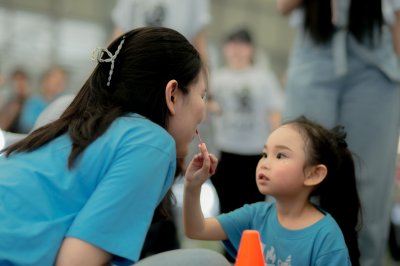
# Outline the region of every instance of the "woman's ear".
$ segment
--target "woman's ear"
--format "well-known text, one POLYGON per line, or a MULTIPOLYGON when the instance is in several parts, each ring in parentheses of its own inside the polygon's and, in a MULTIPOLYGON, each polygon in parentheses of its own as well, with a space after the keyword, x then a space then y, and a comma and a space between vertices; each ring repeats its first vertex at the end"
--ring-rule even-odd
POLYGON ((178 89, 178 82, 175 80, 170 80, 167 84, 165 88, 165 98, 167 106, 168 109, 171 115, 175 115, 176 109, 175 111, 175 106, 178 89))
POLYGON ((318 165, 314 166, 313 166, 308 169, 305 180, 304 181, 304 185, 309 186, 315 186, 321 183, 325 178, 328 172, 328 171, 325 165, 321 164, 318 165))

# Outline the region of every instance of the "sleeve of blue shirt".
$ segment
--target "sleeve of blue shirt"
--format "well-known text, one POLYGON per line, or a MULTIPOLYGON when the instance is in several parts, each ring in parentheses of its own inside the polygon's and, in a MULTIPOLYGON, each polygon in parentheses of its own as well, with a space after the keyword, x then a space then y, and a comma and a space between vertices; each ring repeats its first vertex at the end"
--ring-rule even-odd
POLYGON ((145 237, 151 222, 154 210, 172 183, 175 170, 175 162, 167 152, 147 144, 139 145, 123 145, 122 151, 118 152, 110 168, 102 179, 93 193, 74 221, 66 236, 77 238, 92 244, 118 257, 124 258, 132 262, 138 261, 145 237))
POLYGON ((235 258, 236 257, 243 231, 248 229, 252 229, 253 218, 256 214, 258 207, 269 203, 257 203, 249 205, 247 204, 240 208, 228 213, 217 216, 217 219, 220 223, 228 239, 222 242, 229 254, 235 258))

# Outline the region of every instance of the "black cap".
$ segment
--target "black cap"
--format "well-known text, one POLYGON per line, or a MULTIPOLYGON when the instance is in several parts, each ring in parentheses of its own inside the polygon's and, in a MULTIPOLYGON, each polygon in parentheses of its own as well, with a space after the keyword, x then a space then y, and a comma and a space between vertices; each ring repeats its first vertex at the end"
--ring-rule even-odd
POLYGON ((242 42, 251 44, 252 43, 252 39, 250 34, 248 30, 246 29, 240 29, 235 31, 234 31, 227 36, 226 41, 227 42, 231 42, 235 41, 238 42, 242 42))

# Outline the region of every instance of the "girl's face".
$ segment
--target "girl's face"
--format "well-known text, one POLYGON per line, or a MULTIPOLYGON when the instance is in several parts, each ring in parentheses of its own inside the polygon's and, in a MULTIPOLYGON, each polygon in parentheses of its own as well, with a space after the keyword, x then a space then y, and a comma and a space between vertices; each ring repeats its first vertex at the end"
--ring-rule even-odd
POLYGON ((174 138, 176 142, 177 157, 184 159, 188 153, 190 143, 195 135, 196 129, 200 123, 205 119, 206 102, 205 104, 206 97, 206 85, 204 73, 201 71, 198 78, 188 87, 188 94, 184 94, 180 91, 174 98, 176 111, 174 115, 169 118, 167 129, 174 138))
POLYGON ((304 182, 305 178, 304 171, 304 167, 306 160, 304 139, 293 125, 288 124, 280 127, 271 133, 264 146, 262 156, 257 166, 256 173, 256 183, 261 193, 274 196, 275 198, 296 196, 304 187, 304 182))

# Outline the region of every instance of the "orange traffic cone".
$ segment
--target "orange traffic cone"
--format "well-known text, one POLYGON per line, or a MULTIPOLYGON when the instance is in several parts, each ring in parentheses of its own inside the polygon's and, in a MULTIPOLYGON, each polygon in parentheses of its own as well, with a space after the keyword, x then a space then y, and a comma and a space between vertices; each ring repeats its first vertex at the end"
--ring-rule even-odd
POLYGON ((265 266, 264 257, 261 242, 259 232, 255 230, 244 230, 242 234, 236 262, 234 266, 265 266))

